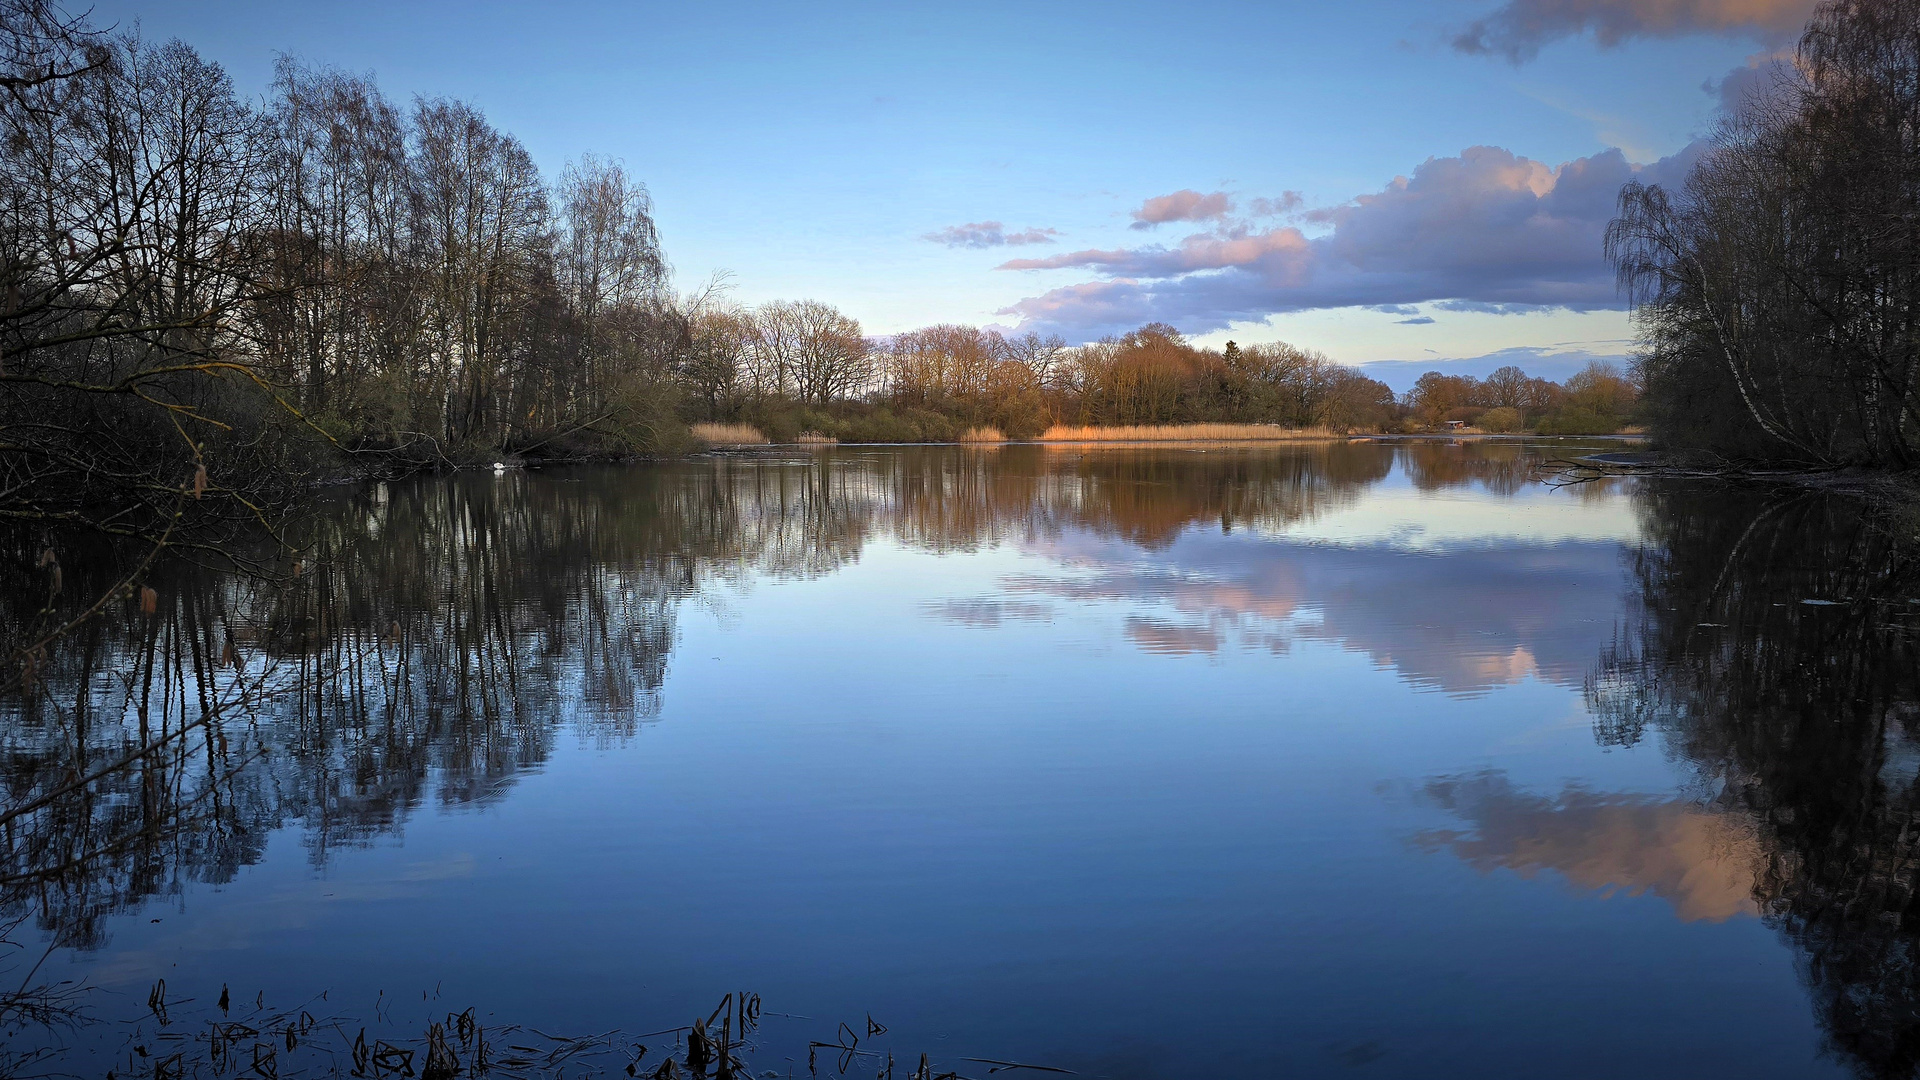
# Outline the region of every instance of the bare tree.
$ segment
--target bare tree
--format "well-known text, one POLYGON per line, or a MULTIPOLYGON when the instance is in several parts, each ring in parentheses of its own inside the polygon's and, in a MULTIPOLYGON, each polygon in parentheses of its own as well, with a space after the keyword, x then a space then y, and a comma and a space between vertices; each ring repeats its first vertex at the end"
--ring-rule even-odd
POLYGON ((530 349, 523 321, 535 302, 542 263, 552 249, 547 192, 533 161, 517 140, 494 129, 475 106, 436 98, 417 103, 413 120, 413 229, 431 282, 427 287, 426 321, 431 332, 424 364, 426 405, 437 417, 448 441, 500 439, 508 432, 509 412, 530 349))
POLYGON ((871 351, 856 321, 826 303, 809 300, 766 304, 755 314, 755 351, 764 386, 769 375, 775 393, 791 393, 800 400, 820 406, 867 389, 872 376, 871 351))
POLYGON ((717 274, 703 289, 684 298, 680 303, 690 328, 690 344, 676 371, 702 406, 705 420, 735 419, 747 396, 750 354, 756 337, 752 316, 728 299, 726 277, 717 274))
POLYGON ((1791 65, 1726 123, 1678 193, 1632 182, 1621 193, 1620 215, 1607 232, 1608 252, 1636 302, 1644 346, 1641 363, 1656 428, 1669 438, 1735 453, 1825 463, 1850 461, 1908 467, 1920 461, 1920 356, 1915 343, 1920 290, 1920 107, 1920 4, 1912 0, 1834 0, 1819 7, 1791 65))
POLYGON ((652 217, 652 204, 645 186, 629 178, 620 163, 603 161, 590 154, 563 170, 557 192, 561 223, 558 264, 560 280, 579 325, 581 345, 578 363, 586 393, 595 405, 607 396, 615 381, 645 360, 637 332, 649 305, 659 302, 669 276, 652 217))

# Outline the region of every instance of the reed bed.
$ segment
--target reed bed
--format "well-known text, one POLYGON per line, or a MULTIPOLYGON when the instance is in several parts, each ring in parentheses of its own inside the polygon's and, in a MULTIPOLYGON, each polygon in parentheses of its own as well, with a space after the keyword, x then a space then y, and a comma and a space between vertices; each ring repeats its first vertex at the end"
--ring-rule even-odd
POLYGON ((799 444, 832 445, 837 444, 839 440, 836 437, 813 431, 803 431, 796 436, 795 442, 799 444))
POLYGON ((997 428, 990 426, 969 428, 959 436, 959 443, 1002 443, 1007 441, 1007 437, 997 428))
POLYGON ((1074 426, 1056 425, 1047 429, 1040 437, 1040 442, 1219 442, 1242 441, 1293 441, 1335 439, 1343 435, 1321 427, 1291 428, 1259 424, 1195 423, 1171 425, 1074 426))
MULTIPOLYGON (((936 1066, 930 1053, 918 1053, 888 1037, 890 1028, 871 1016, 839 1023, 830 1038, 809 1038, 788 1021, 810 1019, 765 1011, 758 993, 729 992, 705 1018, 695 1012, 689 1023, 634 1034, 619 1028, 578 1037, 551 1034, 532 1027, 496 1023, 473 1007, 456 1013, 426 1002, 418 1013, 403 1004, 397 1019, 391 999, 367 1018, 329 1012, 324 992, 291 1009, 267 1005, 263 992, 250 1001, 223 986, 217 1003, 172 992, 161 979, 147 998, 148 1014, 116 1026, 82 1015, 72 1022, 102 1047, 120 1041, 127 1060, 142 1059, 126 1075, 147 1080, 196 1080, 203 1077, 339 1077, 348 1065, 354 1078, 449 1080, 494 1075, 521 1080, 732 1080, 783 1075, 767 1067, 777 1053, 806 1049, 809 1077, 831 1066, 842 1077, 856 1068, 903 1080, 961 1080, 961 1063, 988 1064, 987 1074, 1011 1069, 1070 1076, 1059 1066, 980 1057, 956 1057, 936 1066)), ((0 1045, 0 1065, 65 1066, 67 1046, 17 1053, 0 1045)))
POLYGON ((703 422, 692 425, 691 430, 694 437, 711 445, 760 445, 768 443, 767 437, 752 425, 703 422))

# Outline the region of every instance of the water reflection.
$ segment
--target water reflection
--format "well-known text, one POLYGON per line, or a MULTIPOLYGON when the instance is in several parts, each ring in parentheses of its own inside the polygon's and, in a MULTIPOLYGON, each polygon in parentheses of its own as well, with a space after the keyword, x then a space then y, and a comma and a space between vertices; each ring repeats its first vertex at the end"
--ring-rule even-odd
MULTIPOLYGON (((1392 468, 1390 448, 1334 445, 1296 453, 1069 454, 1028 447, 987 452, 899 451, 714 460, 649 468, 385 483, 340 499, 306 525, 304 557, 270 582, 177 563, 153 578, 158 603, 92 622, 39 673, 40 690, 6 703, 0 719, 0 768, 12 807, 0 870, 0 911, 29 912, 60 946, 100 947, 105 918, 196 881, 223 882, 257 859, 270 831, 297 823, 313 860, 402 827, 422 804, 487 803, 545 760, 563 729, 602 739, 627 739, 658 714, 680 605, 703 591, 764 577, 803 578, 834 572, 880 535, 925 550, 956 553, 1009 542, 1043 543, 1071 532, 1118 538, 1141 549, 1165 545, 1196 522, 1281 528, 1348 503, 1392 468)), ((1047 617, 1043 603, 956 600, 936 614, 973 626, 1047 617)), ((109 554, 95 554, 68 586, 70 596, 92 595, 118 572, 109 554)), ((21 579, 5 600, 17 613, 43 601, 38 581, 21 579)))
POLYGON ((1751 821, 1760 855, 1752 896, 1759 910, 1802 951, 1802 971, 1832 1049, 1868 1076, 1911 1076, 1920 1065, 1920 809, 1920 642, 1920 554, 1911 513, 1840 495, 1798 492, 1766 494, 1676 484, 1650 487, 1639 499, 1648 541, 1633 558, 1640 611, 1596 666, 1586 691, 1601 743, 1625 747, 1657 734, 1691 765, 1712 801, 1751 821))
POLYGON ((1555 797, 1518 790, 1499 774, 1438 778, 1425 785, 1425 797, 1469 827, 1422 831, 1415 843, 1485 870, 1556 871, 1577 888, 1661 896, 1686 921, 1758 915, 1794 943, 1829 1049, 1865 1077, 1910 1077, 1920 1066, 1920 785, 1920 620, 1920 554, 1911 511, 1844 495, 1664 482, 1642 486, 1634 495, 1646 540, 1629 557, 1636 590, 1627 619, 1590 669, 1583 691, 1601 746, 1630 747, 1656 738, 1693 772, 1693 796, 1681 799, 1569 789, 1555 797))
POLYGON ((1428 851, 1447 851, 1484 872, 1504 868, 1526 878, 1551 869, 1579 888, 1637 896, 1647 892, 1669 902, 1680 920, 1718 922, 1737 916, 1759 914, 1753 891, 1762 861, 1753 823, 1746 815, 1699 806, 1692 801, 1594 792, 1575 786, 1552 798, 1518 790, 1500 773, 1434 779, 1423 787, 1424 798, 1470 825, 1470 830, 1432 829, 1417 834, 1415 844, 1428 851))
MULTIPOLYGON (((0 905, 68 949, 106 946, 109 917, 260 861, 268 835, 292 825, 313 864, 404 830, 423 807, 496 803, 553 760, 563 739, 613 746, 639 736, 666 711, 689 604, 723 608, 758 582, 827 579, 882 548, 926 555, 1014 554, 992 586, 914 602, 909 620, 959 636, 1077 633, 1102 618, 1115 649, 1170 673, 1195 660, 1344 650, 1389 680, 1465 710, 1527 682, 1584 701, 1605 748, 1658 744, 1692 773, 1686 793, 1608 793, 1585 783, 1533 792, 1498 772, 1451 772, 1423 786, 1423 799, 1452 819, 1417 842, 1484 871, 1558 875, 1580 889, 1657 896, 1683 921, 1739 923, 1757 915, 1793 942, 1831 1046, 1867 1076, 1909 1076, 1920 1061, 1915 916, 1920 697, 1911 619, 1920 616, 1912 522, 1846 497, 1656 484, 1551 491, 1531 481, 1542 451, 1519 444, 1346 444, 1253 451, 878 450, 695 461, 629 469, 424 479, 346 494, 306 526, 306 556, 271 582, 176 564, 156 579, 157 603, 90 623, 43 670, 40 692, 0 704, 0 777, 7 785, 0 905)), ((1179 837, 1157 856, 1170 861, 1207 850, 1179 837)), ((21 611, 44 600, 25 586, 0 598, 21 611)), ((1307 892, 1291 884, 1251 908, 1307 892)))
MULTIPOLYGON (((703 591, 762 578, 831 574, 877 537, 938 553, 1008 544, 1046 548, 1099 573, 1069 581, 1013 582, 1009 597, 950 599, 929 614, 976 628, 1051 618, 1050 599, 1164 599, 1168 614, 1127 617, 1125 635, 1149 654, 1209 653, 1250 635, 1277 650, 1295 633, 1343 640, 1450 690, 1479 689, 1541 669, 1563 676, 1575 662, 1555 640, 1556 612, 1515 601, 1548 585, 1570 596, 1571 560, 1484 555, 1483 567, 1403 557, 1389 547, 1174 546, 1196 528, 1218 536, 1273 535, 1350 507, 1399 464, 1419 490, 1472 486, 1511 495, 1538 459, 1516 446, 1336 444, 1272 451, 916 450, 715 460, 640 469, 385 483, 340 499, 307 526, 305 557, 273 583, 177 564, 156 577, 157 610, 91 622, 42 674, 45 690, 5 705, 0 760, 16 815, 0 873, 7 908, 28 907, 63 946, 100 946, 103 918, 193 881, 226 882, 276 827, 299 824, 312 860, 399 828, 421 804, 486 803, 545 760, 563 728, 619 740, 658 714, 680 604, 703 591), (1448 618, 1408 619, 1401 599, 1409 592, 1439 598, 1448 618), (1495 638, 1497 648, 1462 648, 1461 635, 1495 638)), ((113 577, 110 559, 67 559, 100 577, 68 589, 81 596, 113 577)), ((7 597, 18 608, 40 601, 25 588, 7 597)))

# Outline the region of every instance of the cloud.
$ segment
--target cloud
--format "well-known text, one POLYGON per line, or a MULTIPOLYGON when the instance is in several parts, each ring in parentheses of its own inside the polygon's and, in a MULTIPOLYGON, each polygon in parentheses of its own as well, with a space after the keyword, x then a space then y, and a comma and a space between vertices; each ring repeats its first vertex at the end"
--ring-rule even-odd
POLYGON ((1190 189, 1184 189, 1170 194, 1147 199, 1133 214, 1134 222, 1130 227, 1137 230, 1148 229, 1162 223, 1186 221, 1191 222, 1222 220, 1235 209, 1231 198, 1226 192, 1216 191, 1205 195, 1190 189))
POLYGON ((1297 228, 1282 228, 1248 235, 1224 237, 1207 234, 1191 235, 1177 248, 1154 247, 1137 249, 1085 250, 1044 258, 1011 260, 1001 265, 1000 269, 1021 270, 1073 268, 1089 268, 1108 273, 1161 278, 1201 271, 1258 265, 1306 257, 1310 244, 1297 228))
POLYGON ((1278 198, 1270 198, 1261 197, 1252 199, 1250 203, 1250 211, 1253 217, 1266 217, 1279 216, 1296 210, 1305 200, 1300 192, 1288 190, 1283 192, 1278 198))
POLYGON ((1437 321, 1429 316, 1419 316, 1415 317, 1397 320, 1395 324, 1402 325, 1429 325, 1433 324, 1437 321))
POLYGON ((1054 242, 1053 238, 1059 235, 1057 230, 1049 228, 1031 228, 1018 232, 1009 233, 1000 221, 984 221, 948 227, 925 235, 921 238, 950 247, 979 249, 1003 246, 1016 246, 1054 242))
POLYGON ((1795 56, 1792 50, 1780 49, 1756 53, 1742 66, 1731 70, 1723 79, 1706 81, 1701 89, 1717 98, 1719 111, 1728 117, 1739 118, 1774 85, 1793 79, 1795 56))
POLYGON ((1595 360, 1610 362, 1625 369, 1633 359, 1624 352, 1597 352, 1584 348, 1562 349, 1523 346, 1504 349, 1474 357, 1376 360, 1354 365, 1365 375, 1385 383, 1399 394, 1410 389, 1422 374, 1432 371, 1483 378, 1499 368, 1510 365, 1520 367, 1529 375, 1562 382, 1595 360))
POLYGON ((1614 47, 1634 38, 1667 38, 1692 34, 1709 34, 1755 38, 1772 43, 1788 40, 1800 31, 1812 13, 1816 0, 1510 0, 1490 14, 1471 23, 1451 41, 1460 52, 1501 55, 1517 64, 1533 58, 1543 46, 1558 40, 1590 34, 1602 47, 1614 47))
POLYGON ((1336 307, 1440 303, 1445 309, 1511 312, 1556 308, 1589 310, 1622 307, 1613 272, 1602 255, 1602 234, 1615 212, 1619 188, 1630 179, 1673 185, 1681 180, 1704 145, 1697 143, 1652 165, 1635 166, 1617 149, 1553 166, 1492 146, 1471 147, 1455 157, 1431 158, 1378 191, 1304 215, 1305 223, 1326 231, 1313 237, 1293 225, 1190 235, 1177 244, 1079 251, 1002 263, 1005 270, 1087 269, 1107 279, 1058 288, 1002 309, 1024 327, 1085 339, 1159 320, 1196 334, 1283 312, 1336 307))

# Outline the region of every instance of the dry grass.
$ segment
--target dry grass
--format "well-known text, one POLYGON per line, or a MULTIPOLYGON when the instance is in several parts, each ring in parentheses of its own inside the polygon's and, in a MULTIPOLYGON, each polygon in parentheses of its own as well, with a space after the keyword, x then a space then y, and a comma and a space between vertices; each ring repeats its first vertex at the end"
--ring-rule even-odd
POLYGON ((837 444, 837 438, 814 431, 806 431, 798 434, 794 441, 799 444, 809 444, 828 445, 837 444))
POLYGON ((1344 437, 1326 428, 1288 428, 1258 424, 1198 423, 1178 425, 1081 426, 1054 425, 1039 437, 1042 442, 1218 442, 1243 441, 1293 441, 1330 439, 1344 437))
POLYGON ((710 445, 759 445, 768 443, 767 437, 753 426, 745 424, 697 423, 690 428, 694 437, 710 445))
POLYGON ((1006 436, 997 428, 991 426, 968 428, 957 440, 961 443, 1000 443, 1008 441, 1006 436))

